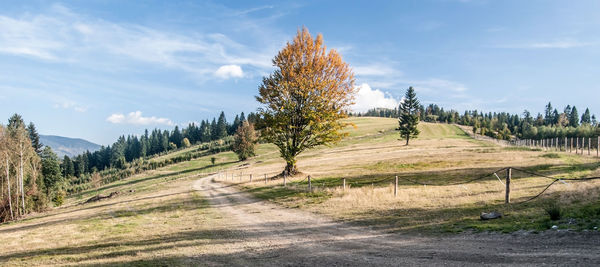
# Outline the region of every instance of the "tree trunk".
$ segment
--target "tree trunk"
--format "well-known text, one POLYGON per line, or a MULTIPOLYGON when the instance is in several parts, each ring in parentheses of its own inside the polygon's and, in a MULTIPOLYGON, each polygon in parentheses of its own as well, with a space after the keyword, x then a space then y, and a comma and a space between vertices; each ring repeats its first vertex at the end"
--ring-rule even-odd
POLYGON ((407 134, 406 137, 406 146, 410 145, 409 144, 410 134, 407 134))
POLYGON ((21 142, 20 161, 20 183, 21 189, 20 187, 21 192, 21 196, 22 212, 23 216, 25 213, 24 192, 24 184, 23 165, 23 145, 21 142))
POLYGON ((11 216, 11 220, 14 220, 14 216, 13 212, 11 196, 10 186, 9 173, 9 164, 8 157, 7 155, 6 162, 6 175, 7 181, 8 195, 9 207, 11 216))
POLYGON ((286 164, 285 170, 284 171, 284 175, 292 176, 293 175, 297 174, 298 171, 295 163, 295 159, 294 161, 288 161, 286 164))

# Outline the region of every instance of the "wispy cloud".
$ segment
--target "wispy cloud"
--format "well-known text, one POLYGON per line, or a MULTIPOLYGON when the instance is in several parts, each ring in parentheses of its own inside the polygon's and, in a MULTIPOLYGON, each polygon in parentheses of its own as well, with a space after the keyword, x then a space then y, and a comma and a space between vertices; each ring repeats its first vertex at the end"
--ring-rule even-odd
POLYGON ((209 78, 219 66, 228 65, 249 66, 257 70, 267 70, 271 68, 270 59, 273 53, 268 49, 251 48, 239 43, 220 33, 206 33, 184 34, 162 31, 139 25, 116 23, 90 18, 72 12, 64 6, 55 5, 48 13, 33 15, 27 14, 20 17, 0 16, 0 53, 30 57, 47 61, 78 63, 87 67, 97 64, 113 64, 120 67, 137 63, 150 63, 156 66, 181 70, 197 76, 209 78), (103 58, 102 63, 97 63, 99 58, 103 58))
POLYGON ((239 11, 234 13, 235 16, 240 16, 259 11, 267 9, 271 9, 275 7, 271 5, 266 5, 264 6, 263 6, 251 8, 244 10, 239 11))
POLYGON ((71 109, 77 112, 86 112, 88 109, 88 107, 81 105, 73 101, 64 99, 60 99, 55 101, 54 108, 71 109))
POLYGON ((515 44, 499 45, 495 47, 502 48, 527 49, 561 49, 576 48, 581 47, 592 46, 600 44, 599 42, 586 42, 577 40, 567 39, 566 40, 534 42, 515 44))
POLYGON ((402 72, 387 64, 379 63, 371 63, 373 64, 359 65, 355 65, 353 68, 354 73, 358 76, 393 76, 396 78, 402 76, 402 72))
POLYGON ((142 125, 167 125, 171 126, 175 124, 168 118, 161 118, 153 116, 151 117, 143 117, 141 111, 134 111, 136 112, 131 112, 126 115, 120 113, 116 113, 109 116, 109 117, 105 120, 114 124, 121 124, 142 125))

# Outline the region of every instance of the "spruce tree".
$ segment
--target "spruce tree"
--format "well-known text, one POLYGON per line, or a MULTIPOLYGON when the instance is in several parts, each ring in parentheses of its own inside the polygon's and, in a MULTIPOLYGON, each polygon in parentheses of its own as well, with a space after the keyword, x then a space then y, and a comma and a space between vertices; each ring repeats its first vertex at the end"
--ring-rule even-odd
POLYGON ((551 104, 550 102, 546 105, 545 109, 544 124, 545 125, 552 125, 553 119, 553 113, 552 115, 553 109, 551 104))
POLYGON ((58 158, 54 152, 52 151, 50 147, 45 147, 41 154, 41 158, 42 168, 41 172, 43 177, 43 182, 45 186, 46 191, 46 195, 50 195, 50 192, 54 190, 54 186, 59 183, 62 178, 58 158))
POLYGON ((31 121, 27 128, 32 145, 32 146, 38 155, 40 155, 42 151, 43 144, 40 141, 40 137, 34 124, 31 121))
POLYGON ((581 123, 584 124, 591 124, 591 117, 590 113, 589 108, 586 108, 585 112, 584 113, 581 118, 581 123))
POLYGON ((226 137, 228 134, 227 128, 227 124, 224 112, 222 111, 218 119, 216 127, 216 139, 220 139, 226 137))
POLYGON ((574 105, 573 107, 569 119, 569 126, 574 127, 578 127, 579 125, 579 117, 577 109, 574 105))
POLYGON ((399 109, 400 113, 399 122, 399 129, 401 137, 406 138, 406 145, 408 145, 411 137, 416 138, 420 132, 417 128, 419 121, 419 116, 418 112, 419 106, 419 102, 416 96, 416 94, 413 88, 409 87, 406 93, 404 101, 400 104, 399 109))

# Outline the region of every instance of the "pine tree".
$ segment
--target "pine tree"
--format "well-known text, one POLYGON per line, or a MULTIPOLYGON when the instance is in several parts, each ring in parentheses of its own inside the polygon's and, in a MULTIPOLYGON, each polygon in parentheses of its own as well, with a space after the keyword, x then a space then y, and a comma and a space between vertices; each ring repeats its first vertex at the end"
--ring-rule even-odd
POLYGON ((579 117, 577 109, 574 105, 573 107, 569 119, 569 126, 574 127, 578 127, 579 125, 579 117))
POLYGON ((219 139, 219 134, 217 130, 217 123, 215 118, 214 117, 211 123, 209 128, 210 130, 211 136, 211 140, 215 140, 219 139))
POLYGON ((42 151, 43 145, 40 141, 40 137, 34 124, 31 121, 27 128, 32 145, 32 146, 38 155, 40 155, 42 151))
POLYGON ((62 166, 61 165, 63 177, 67 178, 73 176, 74 176, 74 167, 73 163, 70 158, 66 155, 65 155, 63 159, 62 166))
POLYGON ((216 139, 220 139, 225 137, 228 135, 227 128, 227 124, 225 115, 223 111, 222 111, 218 119, 216 127, 216 139))
POLYGON ((413 88, 409 87, 406 93, 404 101, 400 105, 399 109, 400 113, 399 122, 399 130, 402 137, 406 139, 406 145, 409 145, 409 141, 411 137, 416 138, 420 132, 417 128, 419 121, 419 113, 418 115, 419 102, 416 96, 416 94, 413 88))
POLYGON ((581 118, 581 123, 584 124, 591 124, 591 117, 590 113, 589 108, 586 108, 585 112, 584 113, 581 118))
POLYGON ((54 186, 59 183, 62 178, 59 162, 57 157, 50 147, 45 147, 41 154, 42 168, 42 172, 43 180, 46 191, 46 195, 49 196, 51 191, 54 190, 54 186))
POLYGON ((175 126, 175 127, 170 137, 170 142, 174 143, 178 148, 182 146, 182 143, 183 137, 180 131, 178 126, 175 126))
POLYGON ((546 105, 545 109, 544 124, 545 125, 552 125, 553 120, 553 116, 552 111, 553 113, 553 108, 551 104, 551 102, 550 102, 546 105))

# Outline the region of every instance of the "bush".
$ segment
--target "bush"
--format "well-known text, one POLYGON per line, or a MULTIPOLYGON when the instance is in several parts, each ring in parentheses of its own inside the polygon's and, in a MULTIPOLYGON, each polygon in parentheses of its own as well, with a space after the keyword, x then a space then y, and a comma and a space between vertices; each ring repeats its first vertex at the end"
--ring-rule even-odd
POLYGON ((64 203, 64 199, 66 195, 67 194, 63 191, 61 190, 56 192, 54 198, 52 200, 56 207, 60 206, 64 203))
POLYGON ((551 220, 556 221, 556 220, 560 220, 562 215, 562 210, 560 206, 557 202, 553 202, 546 207, 544 209, 548 215, 549 215, 551 220))

